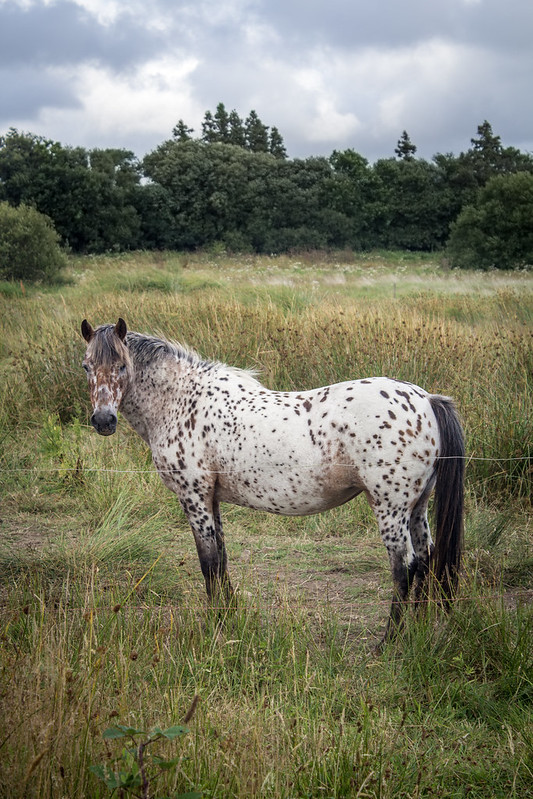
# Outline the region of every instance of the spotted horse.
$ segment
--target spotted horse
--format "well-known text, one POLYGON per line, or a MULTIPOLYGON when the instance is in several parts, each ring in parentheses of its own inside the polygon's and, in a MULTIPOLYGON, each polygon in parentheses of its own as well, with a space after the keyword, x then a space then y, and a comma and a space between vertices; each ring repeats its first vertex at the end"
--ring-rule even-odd
POLYGON ((451 398, 430 394, 415 385, 384 377, 353 380, 302 392, 283 392, 266 389, 251 372, 201 359, 196 353, 174 342, 128 331, 123 318, 115 324, 94 328, 84 319, 81 328, 87 347, 83 365, 87 373, 93 410, 91 424, 101 436, 114 434, 119 410, 151 449, 154 464, 166 486, 177 495, 192 529, 209 599, 232 597, 219 503, 224 502, 285 515, 310 515, 339 506, 364 492, 373 510, 390 562, 393 581, 393 600, 384 640, 391 638, 400 625, 411 586, 419 603, 430 569, 445 602, 451 598, 456 586, 461 555, 463 503, 464 439, 457 413, 451 398), (435 545, 427 521, 428 500, 434 487, 436 512, 435 545))

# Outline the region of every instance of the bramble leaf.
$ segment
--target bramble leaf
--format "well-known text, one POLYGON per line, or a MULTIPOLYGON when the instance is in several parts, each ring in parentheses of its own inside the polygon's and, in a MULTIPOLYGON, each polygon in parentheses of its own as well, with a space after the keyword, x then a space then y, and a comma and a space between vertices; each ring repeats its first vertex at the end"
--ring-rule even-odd
POLYGON ((150 737, 153 738, 159 736, 163 736, 169 740, 173 740, 189 732, 188 728, 182 725, 175 725, 164 730, 160 729, 162 728, 157 727, 151 732, 150 737))
POLYGON ((157 756, 153 756, 152 760, 153 764, 163 770, 169 770, 174 767, 182 760, 182 756, 180 754, 174 758, 170 760, 166 760, 157 756))
POLYGON ((117 726, 109 728, 104 731, 103 736, 106 739, 116 739, 143 734, 145 734, 143 730, 139 730, 135 728, 122 725, 117 725, 117 726))

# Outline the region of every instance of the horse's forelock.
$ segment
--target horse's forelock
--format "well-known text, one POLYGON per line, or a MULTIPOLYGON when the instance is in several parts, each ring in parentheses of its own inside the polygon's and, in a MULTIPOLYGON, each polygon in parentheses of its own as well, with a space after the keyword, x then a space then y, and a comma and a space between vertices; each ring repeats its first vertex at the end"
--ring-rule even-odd
POLYGON ((110 367, 120 361, 127 364, 131 362, 130 356, 127 347, 115 332, 115 325, 104 325, 97 328, 90 343, 89 348, 92 357, 99 366, 110 367))

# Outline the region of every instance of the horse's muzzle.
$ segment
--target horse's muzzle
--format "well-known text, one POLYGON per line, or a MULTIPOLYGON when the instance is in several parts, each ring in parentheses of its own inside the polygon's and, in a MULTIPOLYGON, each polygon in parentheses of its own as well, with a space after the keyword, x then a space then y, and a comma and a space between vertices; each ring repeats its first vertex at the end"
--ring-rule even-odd
POLYGON ((94 428, 100 435, 107 436, 114 434, 116 430, 117 422, 117 418, 116 414, 109 410, 95 410, 91 418, 91 423, 94 428))

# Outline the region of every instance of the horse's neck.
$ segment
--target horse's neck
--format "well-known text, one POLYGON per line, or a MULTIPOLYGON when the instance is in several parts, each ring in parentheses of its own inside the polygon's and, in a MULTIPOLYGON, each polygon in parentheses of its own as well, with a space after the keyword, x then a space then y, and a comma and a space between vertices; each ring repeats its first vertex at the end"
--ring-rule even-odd
POLYGON ((129 390, 123 398, 120 408, 122 414, 131 426, 140 436, 146 443, 150 444, 150 429, 149 420, 146 413, 146 406, 134 385, 129 390))
POLYGON ((162 420, 168 411, 170 405, 178 402, 179 395, 190 390, 192 385, 197 385, 200 377, 196 370, 188 363, 171 361, 144 365, 134 364, 134 377, 122 402, 120 410, 128 422, 139 435, 150 445, 161 431, 162 425, 162 420))

